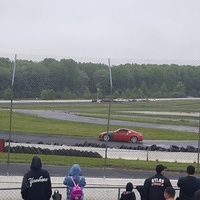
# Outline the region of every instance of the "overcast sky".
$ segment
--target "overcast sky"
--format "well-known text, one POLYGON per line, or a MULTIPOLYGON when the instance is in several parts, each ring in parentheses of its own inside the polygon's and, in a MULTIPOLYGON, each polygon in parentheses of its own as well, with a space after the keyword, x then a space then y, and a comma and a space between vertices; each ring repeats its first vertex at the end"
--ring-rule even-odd
POLYGON ((0 53, 13 53, 22 54, 45 55, 83 57, 99 58, 138 59, 200 59, 200 0, 70 0, 0 0, 0 53))

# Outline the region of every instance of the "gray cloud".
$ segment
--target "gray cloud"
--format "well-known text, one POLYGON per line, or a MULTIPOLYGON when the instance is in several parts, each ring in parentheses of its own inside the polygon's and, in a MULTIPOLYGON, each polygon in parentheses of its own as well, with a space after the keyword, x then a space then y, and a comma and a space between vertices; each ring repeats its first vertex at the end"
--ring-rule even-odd
POLYGON ((37 0, 33 1, 21 0, 0 1, 0 22, 1 26, 0 43, 0 52, 45 55, 61 55, 83 57, 115 58, 160 59, 198 59, 200 48, 200 30, 198 21, 200 17, 199 6, 200 8, 200 2, 196 0, 191 1, 187 0, 128 0, 124 1, 116 0, 95 0, 73 0, 75 1, 63 0, 56 1, 50 0, 37 0))

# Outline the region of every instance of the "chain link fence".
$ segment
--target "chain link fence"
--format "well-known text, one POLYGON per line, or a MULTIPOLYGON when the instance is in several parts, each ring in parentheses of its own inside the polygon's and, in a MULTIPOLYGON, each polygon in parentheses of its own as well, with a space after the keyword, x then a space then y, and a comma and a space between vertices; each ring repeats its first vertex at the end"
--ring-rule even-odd
MULTIPOLYGON (((98 200, 109 199, 119 199, 121 192, 123 192, 124 189, 116 187, 87 187, 85 188, 84 189, 84 199, 87 200, 93 200, 100 199, 98 200)), ((19 200, 21 199, 20 188, 9 188, 5 189, 0 189, 1 193, 1 199, 4 200, 19 200)), ((54 189, 58 189, 60 194, 62 195, 62 199, 66 199, 66 188, 62 187, 64 188, 56 188, 54 189)), ((137 200, 138 199, 140 199, 140 195, 138 191, 136 189, 132 190, 135 192, 137 200)))
MULTIPOLYGON (((108 132, 123 127, 127 127, 143 133, 145 141, 167 140, 171 139, 166 145, 161 142, 144 144, 140 143, 117 143, 114 148, 108 148, 107 155, 105 155, 105 149, 111 144, 104 141, 100 142, 77 141, 74 145, 73 149, 80 149, 79 154, 84 151, 87 146, 88 151, 95 152, 96 156, 119 159, 147 160, 174 162, 198 163, 199 159, 198 155, 199 151, 198 144, 199 123, 200 81, 200 60, 150 60, 124 59, 92 58, 82 58, 47 56, 38 55, 24 55, 0 54, 0 117, 7 120, 1 122, 1 131, 9 133, 16 132, 46 134, 54 132, 54 135, 79 136, 98 139, 98 134, 103 131, 108 132), (23 115, 28 117, 35 116, 43 118, 53 119, 52 124, 45 124, 48 122, 40 120, 44 122, 38 129, 29 121, 28 127, 19 119, 23 115), (60 125, 61 120, 66 121, 76 122, 78 127, 86 125, 78 125, 79 122, 84 123, 90 126, 90 131, 87 132, 87 128, 81 133, 76 129, 76 125, 70 129, 66 126, 58 131, 56 123, 60 125), (187 133, 184 137, 176 136, 177 132, 187 133), (8 117, 11 110, 13 114, 12 118, 8 117), (96 124, 97 119, 101 122, 96 124), (179 143, 175 140, 182 140, 179 143)), ((34 149, 34 154, 47 154, 47 150, 50 154, 65 155, 71 155, 64 146, 51 149, 34 149)), ((11 145, 11 149, 7 149, 10 144, 6 145, 5 152, 18 153, 25 149, 31 153, 32 149, 27 150, 25 146, 17 148, 11 145)), ((12 135, 8 135, 6 143, 10 141, 15 142, 12 135)), ((45 143, 39 137, 37 143, 45 143)), ((24 141, 24 143, 29 143, 29 141, 24 141)))
MULTIPOLYGON (((101 187, 103 186, 98 187, 92 186, 94 187, 85 187, 84 190, 84 199, 87 200, 100 200, 109 199, 113 200, 120 199, 120 198, 121 193, 125 190, 125 188, 115 187, 101 187)), ((21 199, 20 188, 8 188, 4 189, 0 189, 1 193, 1 199, 4 200, 19 200, 21 199)), ((66 188, 62 187, 58 188, 52 188, 52 191, 54 191, 54 189, 58 189, 60 194, 62 195, 62 199, 66 199, 66 188)), ((134 194, 135 192, 136 200, 140 200, 141 198, 141 196, 139 192, 135 187, 133 190, 134 194)), ((177 188, 175 198, 178 197, 179 193, 179 191, 177 188)))

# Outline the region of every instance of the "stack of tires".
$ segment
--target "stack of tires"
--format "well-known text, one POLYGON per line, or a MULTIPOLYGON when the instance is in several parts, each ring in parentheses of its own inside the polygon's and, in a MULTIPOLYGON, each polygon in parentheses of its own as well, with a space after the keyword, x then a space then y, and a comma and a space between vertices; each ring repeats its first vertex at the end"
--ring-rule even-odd
MULTIPOLYGON (((39 154, 52 155, 69 156, 89 157, 98 158, 102 158, 102 157, 98 152, 88 151, 82 151, 74 149, 57 149, 51 150, 47 148, 33 147, 16 146, 14 147, 10 147, 10 152, 13 153, 17 153, 34 154, 39 154)), ((4 152, 8 152, 9 151, 9 147, 7 146, 4 147, 4 152)))

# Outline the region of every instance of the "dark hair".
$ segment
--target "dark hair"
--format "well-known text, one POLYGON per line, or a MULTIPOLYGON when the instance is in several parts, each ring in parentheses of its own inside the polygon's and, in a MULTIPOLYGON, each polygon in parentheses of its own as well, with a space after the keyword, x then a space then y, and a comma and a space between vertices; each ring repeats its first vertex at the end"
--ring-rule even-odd
POLYGON ((126 185, 126 191, 132 191, 133 189, 133 184, 130 182, 129 181, 126 185))
POLYGON ((175 189, 172 187, 167 187, 165 190, 165 191, 169 196, 170 197, 175 197, 175 189))
POLYGON ((194 175, 195 173, 195 167, 191 165, 190 164, 187 168, 187 173, 190 174, 194 175))

